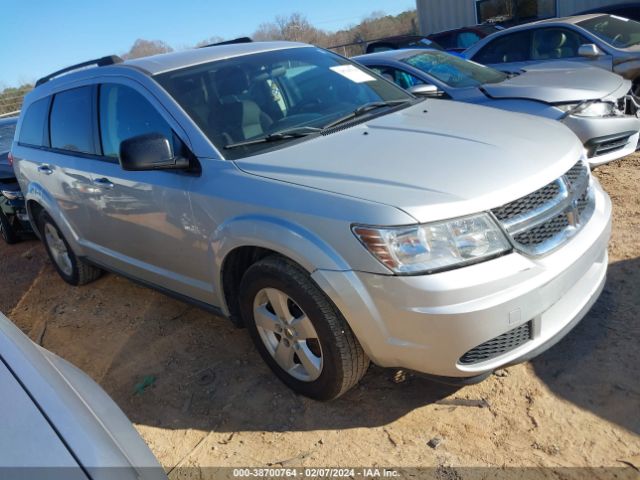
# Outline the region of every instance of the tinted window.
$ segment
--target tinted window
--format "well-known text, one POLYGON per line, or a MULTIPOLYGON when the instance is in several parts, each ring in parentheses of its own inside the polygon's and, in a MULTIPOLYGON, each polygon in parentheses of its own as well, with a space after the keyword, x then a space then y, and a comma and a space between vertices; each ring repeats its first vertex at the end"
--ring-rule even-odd
POLYGON ((448 33, 446 34, 438 35, 434 35, 433 37, 443 48, 448 49, 457 48, 457 33, 448 33))
POLYGON ((92 87, 82 87, 55 94, 53 102, 50 120, 51 147, 59 149, 95 154, 93 131, 92 87))
POLYGON ((583 44, 589 43, 589 41, 581 35, 573 30, 561 28, 546 28, 533 31, 533 38, 532 59, 536 60, 555 59, 569 58, 578 56, 579 47, 583 44))
POLYGON ((456 47, 459 48, 466 49, 478 42, 481 38, 477 33, 470 31, 466 31, 458 34, 456 42, 456 47))
POLYGON ((44 138, 47 115, 48 115, 49 102, 50 98, 45 98, 32 103, 28 108, 25 114, 21 127, 19 142, 27 145, 42 146, 44 138))
POLYGON ((14 137, 16 126, 16 122, 9 122, 7 123, 0 123, 0 153, 6 152, 10 150, 12 142, 14 137))
POLYGON ((473 58, 476 62, 487 64, 493 64, 528 61, 531 57, 530 53, 531 47, 530 42, 531 34, 530 30, 506 35, 500 36, 489 43, 476 54, 473 58))
POLYGON ((172 140, 173 135, 170 127, 157 110, 140 94, 129 87, 113 84, 105 84, 100 87, 100 130, 103 151, 104 155, 118 158, 120 143, 135 136, 151 133, 159 133, 164 135, 167 139, 172 140))
POLYGON ((640 44, 640 23, 635 21, 620 17, 608 15, 592 18, 578 23, 578 25, 600 38, 614 47, 625 48, 635 45, 640 44))
POLYGON ((409 88, 416 85, 424 84, 423 81, 411 74, 402 70, 395 68, 383 66, 378 66, 374 67, 369 67, 388 80, 393 81, 397 85, 405 89, 409 88))

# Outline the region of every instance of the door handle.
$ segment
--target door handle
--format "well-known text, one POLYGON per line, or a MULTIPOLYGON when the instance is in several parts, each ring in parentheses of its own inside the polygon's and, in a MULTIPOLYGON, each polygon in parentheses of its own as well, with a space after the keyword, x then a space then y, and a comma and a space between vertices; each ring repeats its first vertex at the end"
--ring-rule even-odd
POLYGON ((108 179, 103 177, 103 178, 92 179, 92 183, 95 185, 102 188, 108 189, 112 189, 114 188, 114 184, 108 179))
POLYGON ((51 175, 53 172, 49 165, 44 164, 37 167, 37 171, 46 175, 51 175))

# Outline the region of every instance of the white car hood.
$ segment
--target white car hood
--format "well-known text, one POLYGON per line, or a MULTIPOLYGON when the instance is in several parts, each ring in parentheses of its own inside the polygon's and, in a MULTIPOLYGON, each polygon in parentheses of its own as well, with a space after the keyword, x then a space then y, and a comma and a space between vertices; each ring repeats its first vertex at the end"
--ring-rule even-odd
POLYGON ((236 161, 239 168, 247 173, 394 206, 423 222, 463 215, 497 207, 540 188, 566 172, 582 156, 582 146, 573 133, 561 123, 532 116, 446 100, 428 100, 398 112, 382 116, 339 132, 307 140, 298 144, 236 161))

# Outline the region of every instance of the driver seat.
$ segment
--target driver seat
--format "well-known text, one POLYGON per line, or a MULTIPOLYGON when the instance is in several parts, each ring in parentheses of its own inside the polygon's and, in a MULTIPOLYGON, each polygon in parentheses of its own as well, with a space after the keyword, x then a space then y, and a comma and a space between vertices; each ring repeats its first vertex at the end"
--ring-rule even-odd
POLYGON ((229 66, 218 70, 215 74, 215 80, 220 100, 220 104, 215 113, 215 118, 210 119, 234 142, 241 141, 257 137, 263 134, 273 123, 270 117, 261 110, 257 103, 250 98, 248 92, 250 85, 248 76, 244 70, 237 66, 229 66))

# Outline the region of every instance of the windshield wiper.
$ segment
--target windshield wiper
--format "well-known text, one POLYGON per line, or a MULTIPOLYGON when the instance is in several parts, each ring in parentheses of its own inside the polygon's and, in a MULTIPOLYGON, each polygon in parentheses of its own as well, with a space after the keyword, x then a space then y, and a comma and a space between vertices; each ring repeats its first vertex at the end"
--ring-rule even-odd
POLYGON ((406 99, 403 99, 387 101, 380 101, 367 103, 357 108, 351 112, 331 122, 323 127, 323 130, 325 130, 345 122, 363 115, 373 110, 384 107, 388 107, 414 101, 411 97, 406 99))
POLYGON ((294 127, 269 134, 265 136, 257 138, 229 144, 227 144, 223 149, 231 149, 244 146, 248 146, 256 144, 271 142, 291 138, 298 138, 310 135, 316 133, 320 133, 324 129, 308 126, 302 127, 294 127))

